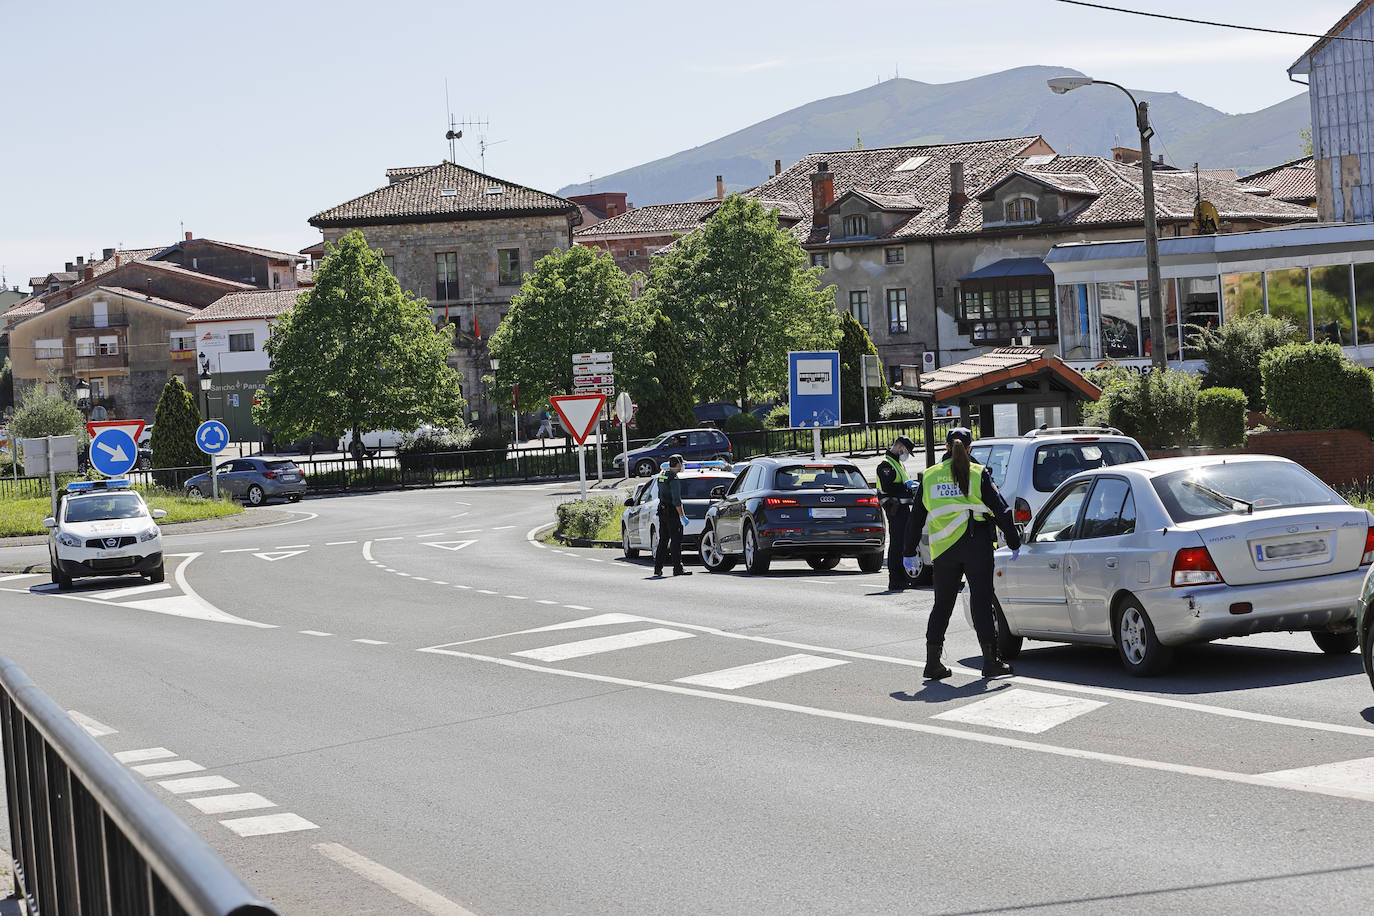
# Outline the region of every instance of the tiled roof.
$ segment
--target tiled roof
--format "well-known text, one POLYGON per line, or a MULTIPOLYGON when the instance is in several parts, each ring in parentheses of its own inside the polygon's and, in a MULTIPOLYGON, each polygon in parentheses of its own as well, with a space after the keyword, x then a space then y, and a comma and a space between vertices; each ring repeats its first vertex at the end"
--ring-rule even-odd
POLYGON ((1088 400, 1095 400, 1101 395, 1101 390, 1057 356, 1045 353, 1041 348, 1003 347, 920 375, 921 390, 935 393, 937 402, 949 402, 962 397, 970 397, 981 392, 1046 372, 1055 377, 1066 387, 1088 400))
POLYGON ((168 249, 166 245, 154 248, 132 249, 116 251, 115 255, 110 258, 93 262, 94 276, 98 277, 116 268, 116 259, 120 266, 137 261, 146 261, 154 255, 168 249))
POLYGON ((772 210, 778 210, 780 218, 786 220, 797 221, 806 217, 809 211, 809 206, 804 210, 796 201, 784 199, 755 198, 766 208, 772 210))
POLYGON ((312 286, 314 283, 314 268, 308 264, 296 265, 295 272, 296 282, 297 286, 312 286))
POLYGON ((275 318, 294 307, 298 297, 305 289, 286 289, 231 293, 221 298, 188 319, 188 323, 230 320, 265 319, 275 318))
POLYGON ((178 242, 158 252, 160 254, 182 248, 188 244, 199 242, 245 252, 262 256, 270 260, 278 261, 299 262, 303 260, 301 255, 282 252, 235 243, 221 241, 205 238, 197 238, 182 242, 178 242))
POLYGON ((340 227, 492 217, 504 215, 578 213, 578 205, 563 198, 490 176, 447 161, 317 214, 308 221, 315 227, 340 227))
POLYGON ((40 314, 44 309, 44 302, 39 296, 32 296, 17 303, 11 308, 0 314, 0 318, 7 326, 16 320, 36 314, 40 314))
POLYGON ((645 236, 664 236, 690 232, 698 228, 720 205, 720 200, 710 200, 652 205, 636 208, 576 231, 575 238, 579 240, 604 237, 638 235, 645 236))
POLYGON ((1234 168, 1226 168, 1224 169, 1200 169, 1199 174, 1204 177, 1208 177, 1233 181, 1238 180, 1239 176, 1234 168))
POLYGON ((1308 203, 1316 201, 1316 181, 1313 159, 1311 156, 1291 161, 1250 175, 1239 180, 1242 184, 1267 191, 1268 195, 1276 199, 1293 203, 1308 203))
POLYGON ((412 167, 398 167, 388 168, 385 173, 389 181, 393 183, 397 181, 416 176, 434 167, 432 166, 416 166, 412 167))
MULTIPOLYGON (((188 304, 155 296, 151 296, 141 292, 121 287, 101 285, 98 289, 138 301, 145 302, 185 314, 193 315, 200 311, 196 307, 188 304)), ((65 301, 60 305, 66 305, 65 301)))
POLYGON ((917 211, 923 208, 923 203, 915 194, 885 194, 857 188, 849 193, 863 197, 879 209, 889 211, 917 211))

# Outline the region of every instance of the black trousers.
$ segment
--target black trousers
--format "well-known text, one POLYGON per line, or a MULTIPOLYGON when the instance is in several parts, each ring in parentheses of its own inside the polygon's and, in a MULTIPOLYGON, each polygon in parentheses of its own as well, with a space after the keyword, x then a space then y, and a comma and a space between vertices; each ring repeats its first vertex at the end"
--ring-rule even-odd
POLYGON ((670 559, 674 570, 683 570, 682 549, 683 525, 680 517, 675 511, 670 513, 661 512, 657 513, 658 523, 658 545, 654 560, 655 570, 661 572, 670 559))
POLYGON ((905 581, 906 575, 903 566, 904 543, 907 525, 911 510, 908 506, 897 503, 889 503, 884 508, 887 520, 888 532, 887 566, 890 581, 905 581))
POLYGON ((934 604, 928 620, 927 637, 928 642, 943 643, 962 580, 967 579, 970 593, 970 611, 980 644, 986 644, 996 639, 993 612, 993 576, 994 572, 993 543, 990 532, 981 532, 976 525, 975 530, 937 557, 933 563, 934 604))

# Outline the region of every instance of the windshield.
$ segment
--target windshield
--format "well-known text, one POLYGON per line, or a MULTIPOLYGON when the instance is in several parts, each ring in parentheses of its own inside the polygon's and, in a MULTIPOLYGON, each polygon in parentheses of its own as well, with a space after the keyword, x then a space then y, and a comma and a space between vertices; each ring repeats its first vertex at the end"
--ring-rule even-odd
POLYGON ((664 432, 653 438, 644 446, 641 448, 651 448, 660 444, 667 438, 670 433, 668 432, 664 432))
POLYGON ((102 520, 139 518, 146 514, 143 502, 136 493, 126 492, 99 496, 91 496, 66 500, 65 518, 66 522, 86 522, 102 520))
POLYGON ((1119 441, 1073 441, 1043 445, 1036 450, 1033 474, 1033 487, 1040 492, 1051 492, 1062 482, 1080 471, 1144 460, 1144 456, 1133 443, 1119 441))
POLYGON ((1331 489, 1303 468, 1286 462, 1266 461, 1262 462, 1236 462, 1180 471, 1159 476, 1151 482, 1174 522, 1192 521, 1246 511, 1245 503, 1253 504, 1254 511, 1286 507, 1344 504, 1343 500, 1331 489))
POLYGON ((680 479, 681 489, 681 495, 684 500, 691 499, 710 499, 710 492, 717 487, 728 487, 733 477, 717 476, 719 477, 694 477, 680 479))
POLYGON ((857 488, 868 489, 868 484, 861 472, 853 466, 835 465, 813 465, 786 466, 779 468, 775 474, 774 489, 781 490, 816 489, 829 487, 842 488, 857 488))

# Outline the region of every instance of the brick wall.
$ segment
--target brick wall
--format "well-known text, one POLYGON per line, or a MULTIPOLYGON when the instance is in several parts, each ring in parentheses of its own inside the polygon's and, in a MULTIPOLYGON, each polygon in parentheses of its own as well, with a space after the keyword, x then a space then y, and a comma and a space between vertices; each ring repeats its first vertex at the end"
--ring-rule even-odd
POLYGON ((1150 450, 1147 455, 1152 458, 1174 457, 1184 455, 1268 454, 1293 460, 1330 485, 1337 488, 1362 484, 1374 478, 1374 443, 1368 434, 1353 430, 1304 430, 1300 431, 1270 431, 1249 434, 1246 447, 1237 449, 1213 449, 1201 448, 1150 450))

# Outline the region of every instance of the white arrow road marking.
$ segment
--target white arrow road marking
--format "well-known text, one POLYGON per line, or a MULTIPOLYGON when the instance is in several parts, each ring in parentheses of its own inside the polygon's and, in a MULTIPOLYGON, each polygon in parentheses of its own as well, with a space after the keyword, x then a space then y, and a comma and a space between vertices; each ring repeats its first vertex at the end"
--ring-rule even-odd
POLYGON ((253 556, 269 562, 273 562, 295 556, 305 552, 301 550, 288 550, 286 551, 264 552, 254 553, 253 556))
POLYGON ((102 442, 97 442, 96 447, 110 455, 113 460, 120 462, 127 460, 127 456, 123 450, 121 445, 112 447, 102 442))
POLYGON ((477 542, 474 538, 469 540, 434 542, 424 542, 425 546, 429 546, 451 551, 456 551, 477 542))

